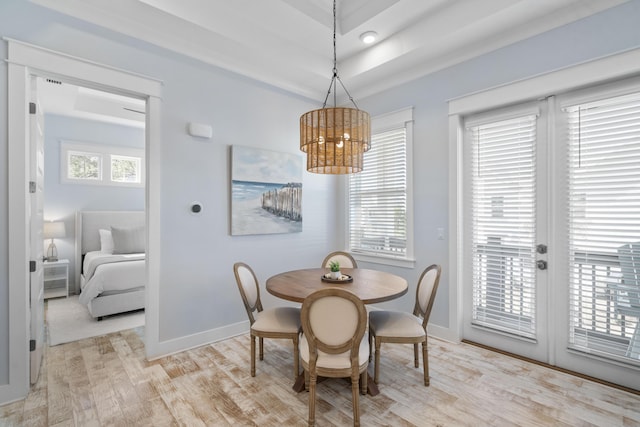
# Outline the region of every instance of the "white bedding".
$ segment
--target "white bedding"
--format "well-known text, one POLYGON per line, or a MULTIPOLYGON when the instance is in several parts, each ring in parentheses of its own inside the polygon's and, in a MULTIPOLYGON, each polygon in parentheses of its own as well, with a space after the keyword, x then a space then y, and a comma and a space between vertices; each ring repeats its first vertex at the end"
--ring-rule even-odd
POLYGON ((87 304, 92 300, 104 292, 117 291, 121 291, 145 286, 146 277, 145 264, 145 253, 127 254, 106 254, 99 251, 87 252, 83 263, 82 288, 79 300, 82 304, 87 304))

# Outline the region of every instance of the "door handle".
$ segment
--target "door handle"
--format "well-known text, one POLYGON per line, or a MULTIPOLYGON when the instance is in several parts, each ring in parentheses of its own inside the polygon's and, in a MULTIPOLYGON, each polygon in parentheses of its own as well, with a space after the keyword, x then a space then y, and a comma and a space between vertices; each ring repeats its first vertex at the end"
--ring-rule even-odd
POLYGON ((536 263, 538 269, 541 270, 546 270, 547 268, 547 261, 541 260, 537 260, 536 263))

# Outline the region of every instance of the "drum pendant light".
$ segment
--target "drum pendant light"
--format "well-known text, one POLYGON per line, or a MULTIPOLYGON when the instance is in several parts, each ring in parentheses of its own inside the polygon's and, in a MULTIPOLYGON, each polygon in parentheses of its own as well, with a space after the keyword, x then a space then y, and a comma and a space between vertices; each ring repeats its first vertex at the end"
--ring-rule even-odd
POLYGON ((329 174, 348 174, 363 171, 363 154, 370 149, 371 130, 370 123, 370 115, 366 112, 359 109, 338 75, 336 53, 336 0, 333 1, 333 75, 322 108, 305 113, 300 118, 300 149, 307 154, 307 170, 312 173, 329 174), (338 81, 355 108, 336 107, 336 85, 338 81), (326 107, 327 101, 333 88, 334 96, 334 107, 326 107))

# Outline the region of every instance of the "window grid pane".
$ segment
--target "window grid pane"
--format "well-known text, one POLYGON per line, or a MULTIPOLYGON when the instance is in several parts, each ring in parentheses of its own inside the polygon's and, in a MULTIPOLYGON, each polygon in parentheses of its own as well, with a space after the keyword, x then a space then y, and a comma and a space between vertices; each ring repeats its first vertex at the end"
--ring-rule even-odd
POLYGON ((372 135, 372 144, 375 148, 364 154, 364 171, 349 177, 349 238, 351 251, 366 254, 382 254, 388 256, 405 257, 407 252, 407 227, 406 223, 407 195, 406 139, 405 127, 372 135))
POLYGON ((536 115, 528 115, 518 118, 487 123, 469 128, 467 143, 471 145, 472 231, 472 249, 473 255, 472 270, 473 292, 472 324, 531 339, 536 337, 536 314, 535 310, 536 286, 535 253, 536 217, 535 169, 536 115))
POLYGON ((116 182, 141 183, 141 175, 140 171, 141 167, 141 159, 138 157, 111 155, 111 180, 116 182))
POLYGON ((640 342, 634 342, 633 335, 638 333, 638 318, 640 314, 640 275, 640 177, 640 93, 636 93, 568 107, 565 109, 568 138, 569 224, 570 348, 640 365, 640 342), (630 261, 635 256, 636 262, 630 261))
POLYGON ((93 153, 70 151, 68 154, 68 178, 72 179, 91 180, 102 180, 102 158, 100 154, 93 153))

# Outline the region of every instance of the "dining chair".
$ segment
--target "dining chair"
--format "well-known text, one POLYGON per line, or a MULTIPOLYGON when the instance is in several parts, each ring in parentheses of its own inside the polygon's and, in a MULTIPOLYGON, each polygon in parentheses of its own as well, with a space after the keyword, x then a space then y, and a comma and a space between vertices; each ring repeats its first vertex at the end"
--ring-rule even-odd
POLYGON ((326 288, 313 293, 303 300, 301 314, 303 335, 300 340, 300 354, 305 374, 305 383, 309 392, 309 426, 315 426, 316 383, 319 376, 337 378, 350 377, 352 388, 353 419, 355 426, 359 426, 359 392, 367 393, 367 369, 369 361, 369 342, 364 337, 367 320, 367 315, 364 304, 355 294, 341 288, 326 288))
POLYGON ((357 268, 357 262, 349 253, 341 251, 336 251, 327 255, 323 261, 321 268, 329 268, 332 261, 339 261, 340 267, 349 268, 357 268))
POLYGON ((611 285, 615 293, 614 304, 614 308, 617 314, 633 317, 637 319, 635 328, 629 342, 625 356, 636 359, 640 359, 640 242, 624 244, 617 249, 619 263, 622 275, 621 282, 611 285))
POLYGON ((427 325, 434 301, 440 278, 441 270, 440 265, 432 264, 421 273, 416 291, 416 297, 413 314, 398 311, 376 310, 371 310, 369 314, 369 338, 370 346, 375 342, 374 381, 377 385, 379 377, 380 351, 382 343, 408 343, 414 345, 414 367, 419 368, 419 358, 418 345, 422 343, 422 350, 424 370, 424 385, 429 386, 429 373, 427 339, 427 325))
POLYGON ((264 309, 261 302, 259 284, 257 277, 249 265, 238 261, 234 266, 234 274, 250 322, 251 352, 251 376, 255 377, 256 368, 255 357, 255 338, 259 339, 259 359, 264 360, 263 338, 291 339, 293 343, 294 355, 294 379, 298 379, 299 371, 299 335, 301 328, 300 309, 295 307, 280 307, 264 309))

